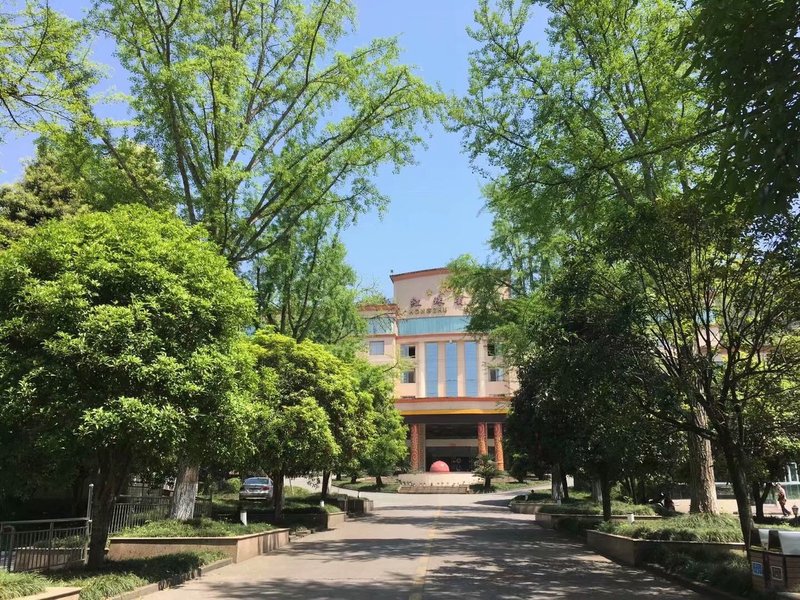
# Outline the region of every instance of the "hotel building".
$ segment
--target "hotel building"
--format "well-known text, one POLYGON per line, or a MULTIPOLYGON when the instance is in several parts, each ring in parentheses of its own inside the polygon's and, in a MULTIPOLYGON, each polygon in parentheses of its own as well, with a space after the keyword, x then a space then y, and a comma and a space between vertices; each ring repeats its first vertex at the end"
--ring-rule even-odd
POLYGON ((452 471, 471 471, 476 457, 481 453, 493 456, 500 468, 504 468, 503 431, 511 395, 518 385, 513 372, 506 370, 494 346, 483 336, 466 332, 470 317, 465 312, 470 298, 450 292, 445 285, 449 270, 441 268, 390 275, 394 289, 393 303, 363 306, 363 314, 368 320, 368 359, 374 364, 398 366, 398 376, 395 383, 395 403, 409 427, 409 441, 412 471, 427 471, 432 463, 439 460, 446 462, 452 471))

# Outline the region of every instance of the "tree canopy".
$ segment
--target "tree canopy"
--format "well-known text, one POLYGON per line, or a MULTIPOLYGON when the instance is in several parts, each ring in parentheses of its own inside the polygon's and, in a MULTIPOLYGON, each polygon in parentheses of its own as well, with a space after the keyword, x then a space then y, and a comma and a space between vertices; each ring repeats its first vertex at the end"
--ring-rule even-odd
MULTIPOLYGON (((91 565, 102 563, 111 508, 132 470, 151 467, 193 440, 209 448, 227 439, 198 440, 193 434, 197 422, 215 414, 220 420, 219 429, 236 414, 234 372, 229 363, 229 348, 245 325, 253 320, 253 297, 211 243, 203 241, 203 231, 185 226, 178 218, 137 206, 117 208, 107 213, 91 213, 44 224, 0 254, 0 377, 2 392, 0 419, 4 449, 32 447, 46 452, 58 468, 60 454, 78 455, 86 451, 97 468, 95 525, 90 552, 91 565)), ((45 478, 49 471, 40 462, 36 471, 17 461, 26 457, 4 450, 2 473, 33 472, 45 478)))

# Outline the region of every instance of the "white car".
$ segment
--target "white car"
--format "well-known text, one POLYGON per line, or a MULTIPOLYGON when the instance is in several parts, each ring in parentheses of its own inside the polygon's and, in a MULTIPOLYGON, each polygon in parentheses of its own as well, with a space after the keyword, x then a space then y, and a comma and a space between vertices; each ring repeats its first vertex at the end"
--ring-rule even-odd
POLYGON ((273 483, 271 479, 267 477, 252 477, 244 480, 243 484, 239 491, 239 500, 271 500, 273 497, 273 483))

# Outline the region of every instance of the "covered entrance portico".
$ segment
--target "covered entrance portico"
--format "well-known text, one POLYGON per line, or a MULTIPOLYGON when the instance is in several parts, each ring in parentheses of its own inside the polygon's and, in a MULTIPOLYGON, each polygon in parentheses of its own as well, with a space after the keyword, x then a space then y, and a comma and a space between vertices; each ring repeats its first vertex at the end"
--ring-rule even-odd
POLYGON ((488 454, 496 461, 500 469, 504 469, 503 430, 506 414, 492 414, 460 415, 449 414, 445 415, 409 415, 405 417, 410 433, 409 441, 412 471, 428 471, 433 462, 440 461, 446 462, 451 471, 472 471, 475 460, 479 455, 488 454))

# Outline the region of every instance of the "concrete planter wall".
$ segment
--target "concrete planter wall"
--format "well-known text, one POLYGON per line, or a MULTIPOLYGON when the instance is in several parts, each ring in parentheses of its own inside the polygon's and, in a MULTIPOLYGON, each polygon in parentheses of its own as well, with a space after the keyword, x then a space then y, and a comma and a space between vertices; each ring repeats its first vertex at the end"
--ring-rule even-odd
POLYGON ((327 512, 323 515, 323 521, 325 529, 334 529, 341 525, 345 523, 346 517, 346 513, 342 512, 332 513, 327 512))
POLYGON ((544 504, 538 503, 522 501, 511 501, 509 504, 509 508, 513 513, 524 514, 537 514, 544 504))
POLYGON ((46 591, 38 594, 21 597, 17 600, 79 600, 80 588, 72 587, 51 587, 46 589, 46 591))
POLYGON ((313 529, 335 529, 346 521, 346 513, 342 512, 329 513, 327 512, 319 513, 287 513, 285 516, 286 521, 290 523, 297 523, 313 529))
POLYGON ((746 551, 743 543, 704 542, 686 541, 669 541, 636 539, 592 530, 587 530, 587 542, 590 548, 603 555, 630 566, 639 566, 643 561, 646 552, 657 547, 661 547, 676 551, 685 550, 701 550, 713 552, 746 551))
MULTIPOLYGON (((603 520, 602 515, 578 514, 557 514, 537 512, 534 519, 537 524, 545 528, 558 529, 560 521, 567 519, 572 519, 589 526, 601 523, 603 520)), ((638 515, 634 518, 638 521, 659 520, 663 517, 655 515, 638 515)), ((627 520, 627 515, 612 515, 611 521, 623 521, 627 520)))
POLYGON ((360 515, 372 513, 374 510, 374 501, 364 498, 350 498, 348 504, 348 508, 353 512, 360 515))
POLYGON ((210 550, 222 551, 237 563, 281 547, 289 543, 289 529, 276 529, 260 533, 229 537, 215 537, 197 538, 187 537, 165 538, 111 538, 109 547, 108 558, 112 560, 123 560, 135 558, 143 558, 180 552, 210 550))

